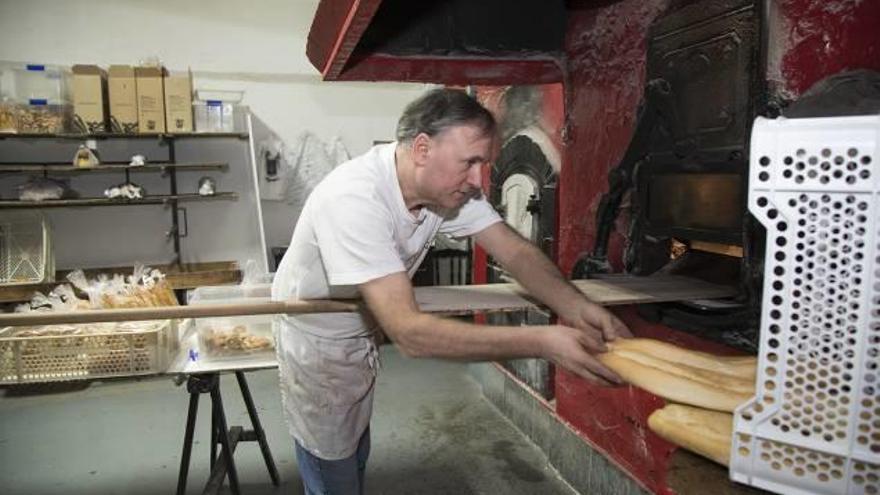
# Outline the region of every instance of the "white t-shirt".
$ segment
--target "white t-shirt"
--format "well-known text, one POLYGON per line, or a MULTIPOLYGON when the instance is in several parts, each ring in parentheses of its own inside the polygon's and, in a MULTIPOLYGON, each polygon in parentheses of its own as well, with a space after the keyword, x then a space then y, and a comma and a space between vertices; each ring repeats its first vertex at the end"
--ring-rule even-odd
MULTIPOLYGON (((433 211, 423 207, 417 218, 406 208, 396 173, 395 158, 396 142, 374 147, 368 152, 337 167, 313 191, 305 203, 288 249, 277 270, 272 289, 274 300, 357 297, 357 285, 392 273, 405 272, 412 278, 438 231, 457 238, 472 235, 502 220, 484 198, 472 199, 456 211, 433 211)), ((375 377, 378 363, 373 337, 374 323, 360 313, 326 313, 303 315, 283 315, 278 318, 278 353, 283 405, 291 434, 305 448, 316 456, 330 460, 346 458, 356 450, 358 440, 370 421, 375 377)))

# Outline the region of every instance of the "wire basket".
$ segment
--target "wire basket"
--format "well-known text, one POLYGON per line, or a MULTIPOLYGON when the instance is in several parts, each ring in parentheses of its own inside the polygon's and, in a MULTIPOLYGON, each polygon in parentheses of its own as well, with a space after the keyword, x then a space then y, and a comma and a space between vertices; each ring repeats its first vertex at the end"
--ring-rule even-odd
POLYGON ((756 397, 736 409, 730 471, 732 480, 787 494, 880 494, 880 166, 880 115, 860 117, 756 120, 751 138, 749 209, 767 229, 767 238, 756 397))
POLYGON ((39 211, 0 211, 0 285, 38 284, 53 281, 55 268, 51 242, 51 232, 46 216, 39 211))
POLYGON ((112 377, 157 374, 166 370, 178 347, 176 319, 152 322, 135 322, 119 324, 102 324, 97 331, 91 330, 75 334, 83 325, 47 326, 35 331, 14 327, 8 327, 0 331, 0 384, 64 381, 112 377))

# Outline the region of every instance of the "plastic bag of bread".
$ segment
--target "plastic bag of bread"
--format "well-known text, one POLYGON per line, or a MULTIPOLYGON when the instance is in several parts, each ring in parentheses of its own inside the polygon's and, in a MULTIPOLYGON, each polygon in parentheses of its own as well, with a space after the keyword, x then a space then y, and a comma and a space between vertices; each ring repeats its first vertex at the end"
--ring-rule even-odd
POLYGON ((162 273, 158 270, 139 264, 134 267, 133 274, 126 276, 117 273, 111 276, 103 274, 90 281, 80 269, 68 274, 68 280, 78 289, 87 295, 93 307, 98 308, 124 308, 174 306, 178 304, 175 294, 162 273))

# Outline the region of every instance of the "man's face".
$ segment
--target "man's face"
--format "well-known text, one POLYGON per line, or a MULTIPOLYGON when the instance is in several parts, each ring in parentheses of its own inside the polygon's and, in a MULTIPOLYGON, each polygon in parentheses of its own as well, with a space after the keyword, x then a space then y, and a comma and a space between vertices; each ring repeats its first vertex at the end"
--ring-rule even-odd
POLYGON ((480 129, 472 126, 459 126, 448 129, 432 138, 424 135, 417 136, 415 144, 422 167, 418 178, 420 195, 425 198, 427 204, 448 209, 458 209, 471 198, 481 194, 482 166, 491 163, 494 149, 494 135, 483 135, 480 129))

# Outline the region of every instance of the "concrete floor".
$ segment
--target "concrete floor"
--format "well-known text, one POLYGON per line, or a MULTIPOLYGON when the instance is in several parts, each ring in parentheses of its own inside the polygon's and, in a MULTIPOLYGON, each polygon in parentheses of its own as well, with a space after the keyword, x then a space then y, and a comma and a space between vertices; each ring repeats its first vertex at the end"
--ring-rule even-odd
MULTIPOLYGON (((40 387, 37 395, 28 388, 5 388, 0 403, 0 490, 4 495, 89 493, 97 495, 173 493, 176 486, 188 398, 184 387, 176 387, 168 377, 100 382, 71 391, 70 387, 40 387)), ((392 346, 385 346, 372 425, 372 451, 367 473, 367 492, 371 494, 423 493, 490 494, 575 494, 548 464, 546 456, 484 399, 464 364, 403 358, 392 346)), ((282 479, 279 489, 271 485, 256 443, 240 443, 235 456, 242 490, 244 494, 302 493, 293 450, 281 414, 276 369, 248 373, 249 384, 282 479)), ((202 396, 187 493, 199 493, 208 473, 209 401, 202 396)), ((223 375, 223 396, 230 425, 250 425, 233 375, 223 375)))

